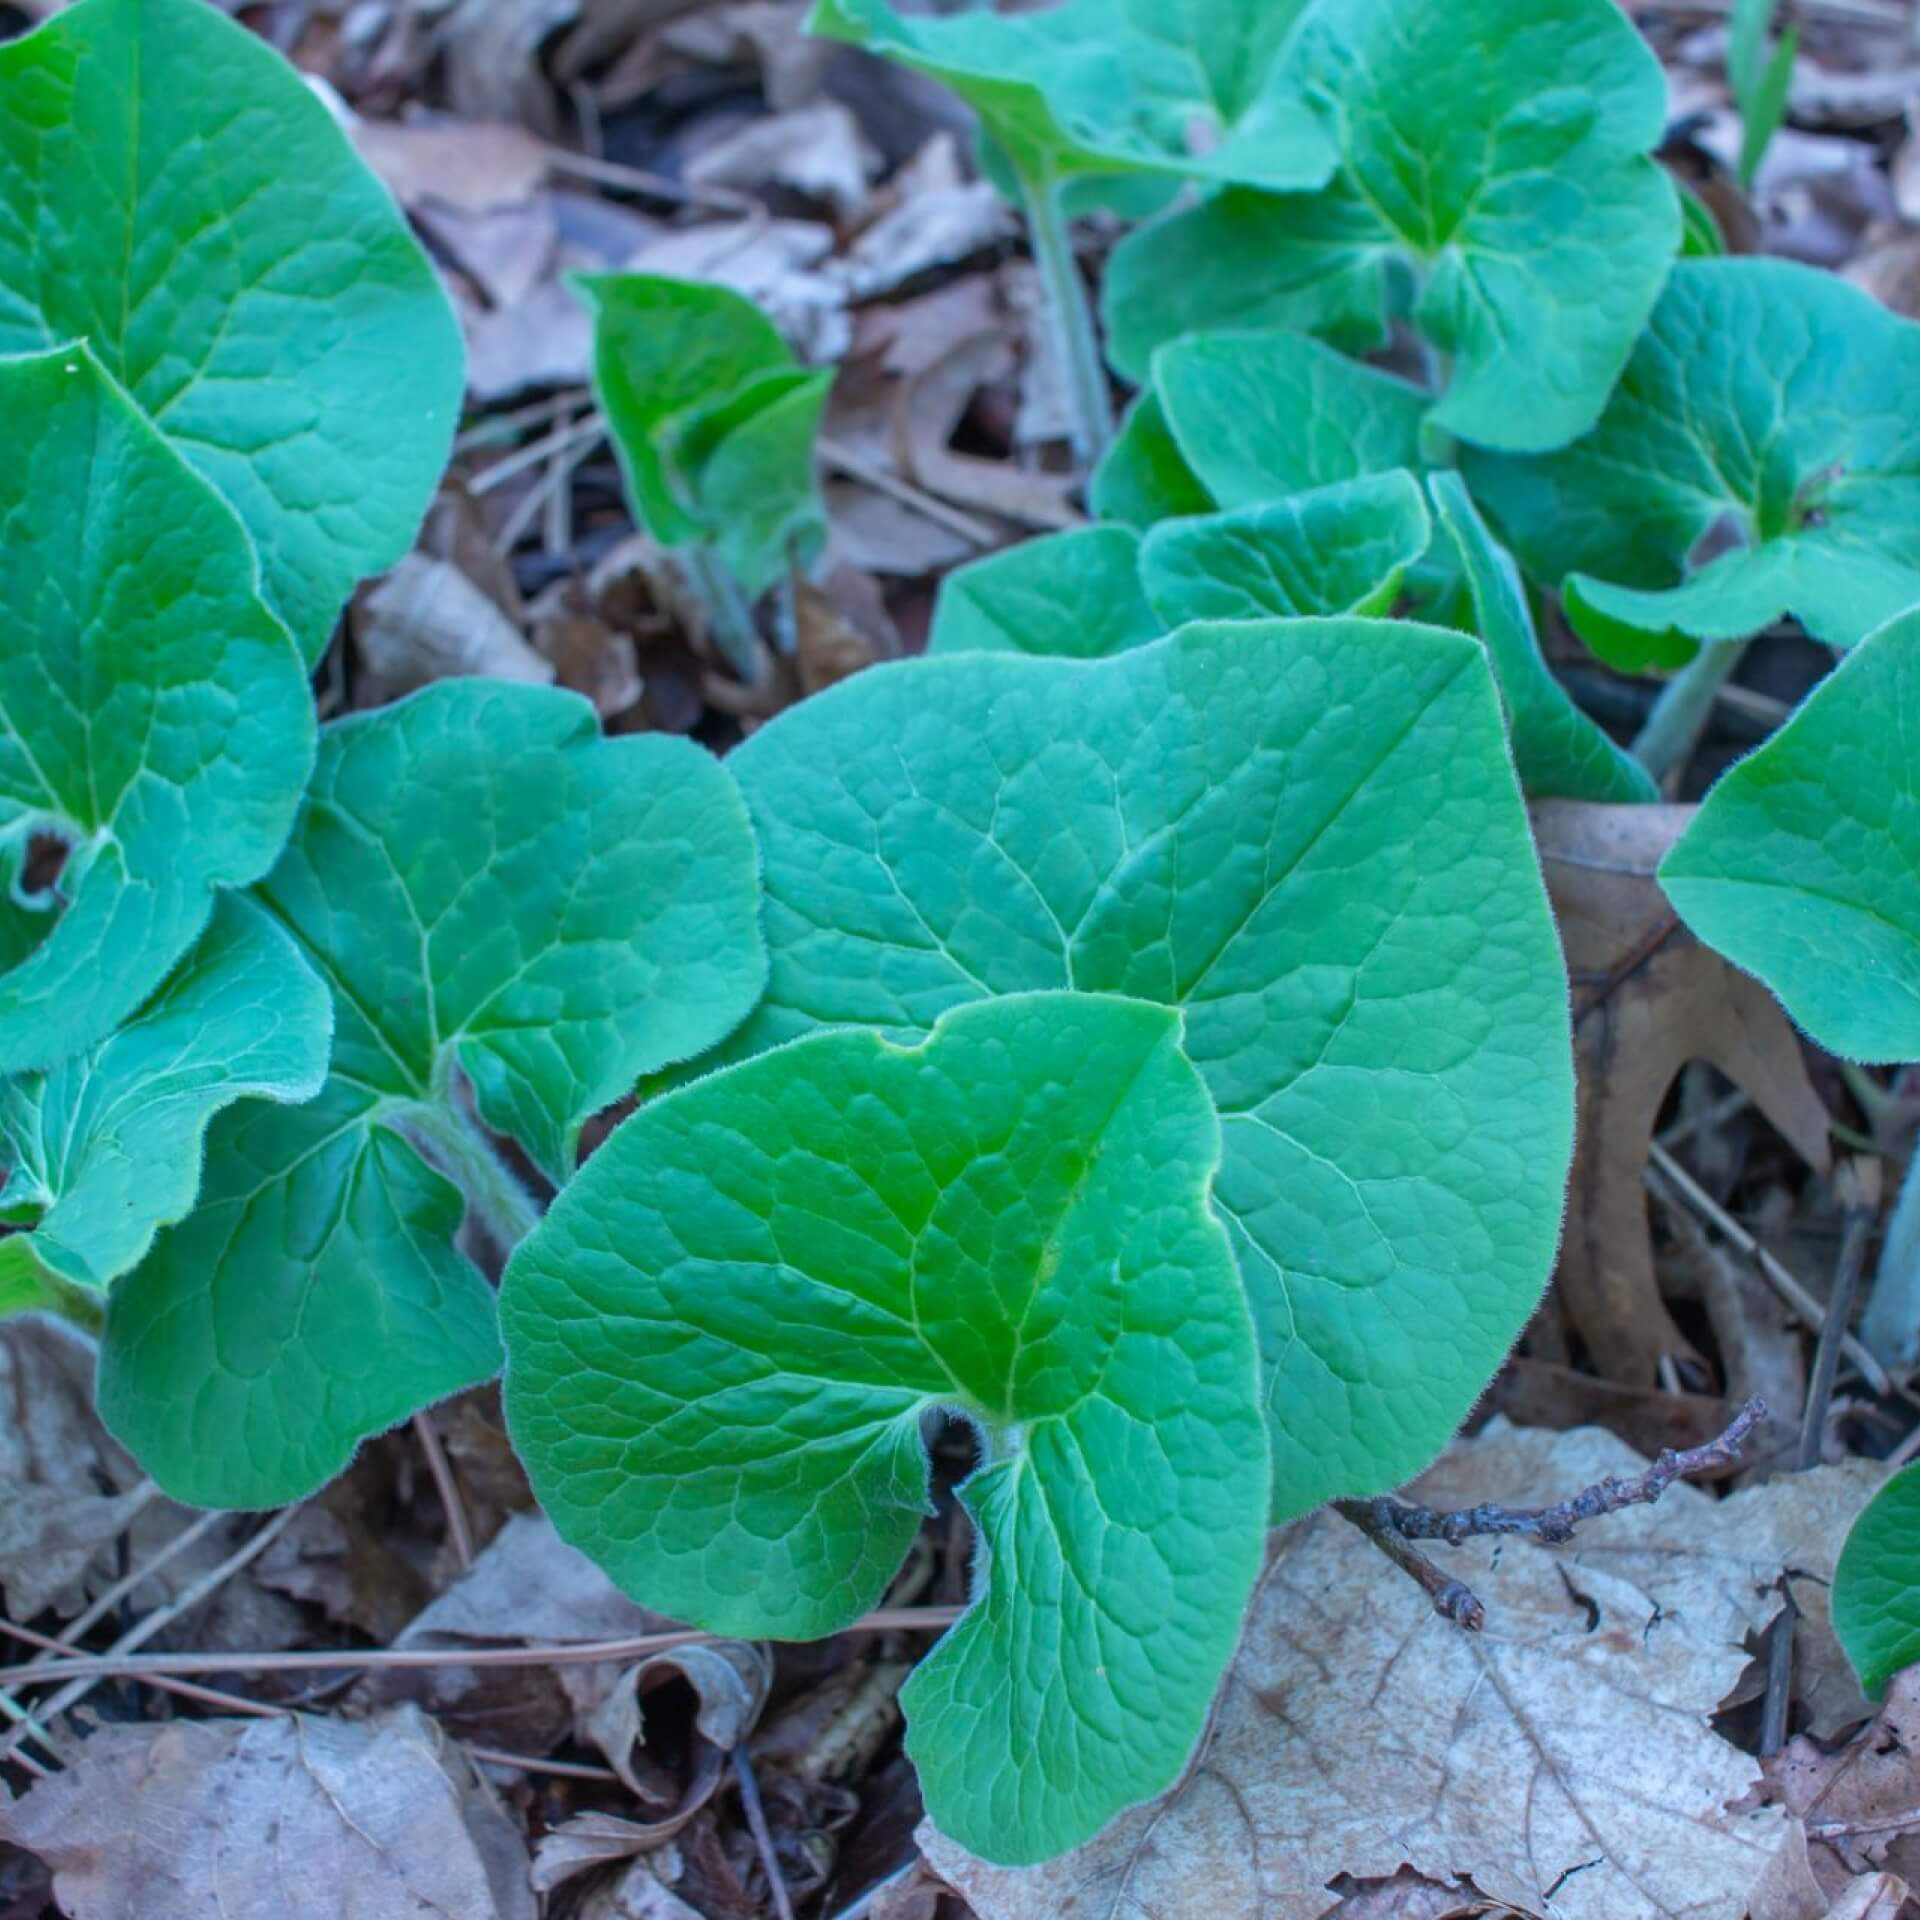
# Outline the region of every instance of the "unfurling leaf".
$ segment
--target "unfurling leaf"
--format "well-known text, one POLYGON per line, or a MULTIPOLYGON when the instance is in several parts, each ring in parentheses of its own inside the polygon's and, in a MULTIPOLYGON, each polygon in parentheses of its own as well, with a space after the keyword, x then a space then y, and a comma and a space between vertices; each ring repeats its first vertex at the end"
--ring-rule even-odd
POLYGON ((1743 258, 1678 262, 1642 341, 1596 428, 1576 445, 1541 459, 1512 459, 1466 450, 1464 476, 1532 576, 1563 590, 1572 622, 1603 658, 1627 671, 1686 662, 1701 640, 1745 638, 1790 613, 1818 640, 1845 648, 1920 600, 1920 418, 1898 398, 1920 386, 1920 329, 1834 275, 1784 261, 1743 258))
POLYGON ((562 1532, 643 1603, 725 1634, 793 1638, 842 1629, 881 1597, 919 1527, 929 1499, 923 1420, 951 1408, 980 1433, 983 1460, 961 1495, 983 1538, 976 1604, 906 1685, 910 1751, 940 1825, 996 1860, 1032 1862, 1076 1844, 1177 1777, 1199 1737, 1261 1561, 1268 1482, 1253 1333, 1226 1236, 1206 1205, 1221 1132, 1171 1010, 1115 997, 1042 992, 953 1009, 910 1049, 871 1033, 817 1034, 649 1104, 615 1133, 511 1261, 502 1289, 509 1421, 542 1503, 562 1532))
POLYGON ((1222 1112, 1226 1146, 1214 1199, 1235 1241, 1265 1353, 1278 1515, 1297 1513, 1337 1493, 1387 1490, 1424 1466, 1464 1415, 1537 1300, 1552 1259, 1570 1142, 1571 1082, 1565 980, 1484 654, 1474 639, 1406 624, 1339 619, 1201 626, 1101 663, 976 654, 880 666, 780 716, 731 757, 763 843, 772 974, 767 998, 723 1052, 732 1059, 824 1026, 878 1026, 904 1038, 926 1032, 947 1008, 996 994, 1065 987, 1130 995, 1184 1008, 1188 1049, 1222 1112))
POLYGON ((1334 184, 1320 195, 1229 195, 1140 231, 1116 256, 1107 314, 1122 371, 1143 375, 1151 347, 1196 328, 1281 323, 1367 346, 1384 338, 1393 276, 1412 273, 1412 320, 1444 363, 1433 412, 1436 427, 1484 445, 1529 450, 1560 446, 1593 424, 1653 304, 1681 236, 1675 194, 1650 154, 1665 134, 1666 92, 1658 61, 1611 0, 1461 0, 1443 9, 1390 0, 1344 0, 1306 13, 1286 65, 1341 158, 1334 184))
POLYGON ((256 560, 235 513, 140 414, 84 347, 0 360, 0 411, 13 452, 0 465, 0 567, 9 630, 0 651, 0 883, 8 897, 0 979, 0 1074, 47 1067, 99 1044, 155 990, 204 930, 218 890, 256 881, 281 852, 313 757, 314 719, 301 661, 286 631, 258 597, 256 560), (49 843, 65 853, 53 879, 35 872, 35 856, 49 843))
POLYGON ((244 1097, 298 1103, 318 1093, 327 1069, 332 1010, 326 990, 291 940, 257 905, 239 895, 223 896, 204 937, 149 1003, 103 1043, 46 1071, 0 1082, 0 1148, 9 1163, 0 1214, 31 1229, 0 1244, 10 1261, 32 1256, 68 1283, 100 1288, 140 1261, 158 1228, 181 1220, 195 1203, 208 1121, 244 1097))
POLYGON ((1867 1693, 1878 1698, 1896 1672, 1920 1662, 1920 1464, 1895 1475, 1880 1491, 1855 1523, 1835 1571, 1832 1602, 1834 1628, 1867 1693))
POLYGON ((1725 775, 1660 867, 1660 883, 1697 936, 1764 982, 1822 1047, 1845 1058, 1891 1063, 1920 1057, 1920 769, 1903 722, 1920 701, 1920 615, 1920 608, 1874 634, 1830 676, 1768 742, 1725 775))
POLYGON ((764 976, 751 829, 727 772, 690 743, 654 734, 602 740, 587 702, 547 688, 456 679, 328 728, 306 805, 284 856, 255 897, 295 938, 333 992, 336 1024, 331 1076, 317 1101, 297 1109, 244 1105, 214 1122, 201 1205, 117 1285, 111 1301, 98 1390, 106 1423, 172 1494, 204 1505, 271 1505, 301 1496, 344 1467, 356 1443, 434 1399, 486 1378, 499 1363, 493 1304, 481 1273, 452 1244, 467 1199, 498 1238, 523 1229, 532 1206, 458 1104, 456 1068, 485 1127, 516 1140, 552 1182, 568 1178, 582 1122, 646 1074, 715 1044, 750 1007, 764 976))
POLYGON ((443 470, 461 405, 465 356, 453 311, 394 204, 301 77, 257 37, 202 0, 82 0, 0 50, 0 355, 84 340, 139 407, 241 516, 259 554, 263 596, 313 662, 356 581, 395 562, 408 547, 443 470))

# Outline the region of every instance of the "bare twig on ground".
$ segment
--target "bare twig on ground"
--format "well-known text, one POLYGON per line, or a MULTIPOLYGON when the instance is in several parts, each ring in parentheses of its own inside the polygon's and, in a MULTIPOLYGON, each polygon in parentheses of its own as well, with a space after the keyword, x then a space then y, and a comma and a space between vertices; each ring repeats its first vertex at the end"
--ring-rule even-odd
POLYGON ((765 1873, 779 1920, 794 1920, 793 1906, 776 1855, 755 1775, 746 1748, 743 1742, 734 1748, 732 1757, 744 1813, 765 1873))
POLYGON ((412 1424, 444 1510, 449 1538, 460 1568, 464 1571, 472 1567, 475 1557, 472 1531, 458 1484, 430 1413, 422 1410, 414 1415, 412 1424))
POLYGON ((1758 1399, 1749 1401, 1719 1438, 1689 1450, 1665 1449, 1643 1473, 1628 1478, 1608 1477, 1556 1506, 1527 1510, 1492 1504, 1451 1512, 1401 1502, 1389 1497, 1334 1502, 1334 1507, 1420 1585, 1442 1617, 1476 1632, 1484 1623, 1484 1606, 1465 1584, 1449 1577, 1409 1544, 1420 1539, 1456 1545, 1470 1538, 1493 1535, 1525 1537, 1547 1545, 1570 1541, 1580 1523, 1636 1505, 1656 1502, 1675 1481, 1703 1476, 1736 1465, 1743 1445, 1767 1410, 1758 1399))

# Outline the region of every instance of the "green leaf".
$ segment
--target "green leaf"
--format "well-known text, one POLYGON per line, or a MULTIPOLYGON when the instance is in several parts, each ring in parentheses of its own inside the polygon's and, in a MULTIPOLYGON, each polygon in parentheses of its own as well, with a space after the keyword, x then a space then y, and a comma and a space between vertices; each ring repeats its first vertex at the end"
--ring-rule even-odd
POLYGON ((1114 251, 1103 286, 1102 309, 1110 360, 1128 379, 1146 380, 1154 349, 1184 335, 1229 326, 1241 329, 1279 328, 1316 334, 1353 353, 1364 354, 1385 345, 1390 288, 1386 265, 1394 257, 1372 209, 1338 184, 1321 193, 1283 198, 1246 189, 1230 189, 1129 234, 1114 251))
POLYGON ((1553 1257, 1571 1124, 1566 984, 1484 654, 1474 639, 1406 624, 1339 619, 1197 627, 1107 661, 1032 660, 1009 654, 927 659, 874 669, 781 715, 731 757, 762 840, 772 972, 767 997, 723 1053, 736 1058, 826 1025, 923 1034, 946 1009, 983 996, 1062 987, 1127 994, 1184 1007, 1188 1048, 1225 1118, 1226 1150, 1215 1199, 1235 1240, 1265 1351, 1278 1515, 1296 1514, 1335 1494, 1383 1491, 1420 1470, 1463 1416, 1537 1300, 1553 1257))
POLYGON ((927 649, 928 653, 1017 652, 1088 659, 1106 657, 1159 638, 1168 628, 1147 603, 1138 574, 1140 540, 1130 528, 1101 524, 1025 541, 952 572, 942 581, 927 649))
POLYGON ((1763 981, 1822 1047, 1845 1058, 1890 1063, 1920 1056, 1920 783, 1902 721, 1920 699, 1920 609, 1879 631, 1844 661, 1769 741, 1723 777, 1661 866, 1660 879, 1674 905, 1699 937, 1763 981))
POLYGON ((1743 187, 1752 188, 1769 145, 1786 120, 1793 73, 1799 47, 1799 29, 1795 25, 1776 44, 1757 85, 1741 102, 1743 134, 1738 174, 1743 187))
POLYGON ((205 928, 217 889, 251 883, 273 863, 290 829, 313 754, 314 717, 302 664, 285 630, 258 598, 256 560, 235 514, 143 417, 83 347, 0 360, 0 410, 13 452, 0 465, 0 578, 5 580, 8 632, 0 653, 0 882, 10 895, 6 944, 17 960, 0 979, 0 1074, 44 1067, 98 1044, 152 992, 205 928), (28 893, 28 859, 36 836, 69 849, 56 885, 28 893))
POLYGON ((1790 612, 1818 640, 1848 647, 1920 599, 1920 417, 1893 397, 1920 388, 1920 329, 1834 275, 1783 261, 1747 258, 1677 262, 1651 323, 1603 417, 1589 436, 1555 456, 1521 460, 1462 450, 1468 484, 1532 576, 1550 586, 1566 581, 1569 612, 1597 652, 1629 668, 1693 648, 1660 644, 1670 630, 1694 640, 1746 637, 1790 612))
POLYGON ((1334 165, 1330 143, 1301 105, 1284 51, 1296 21, 1311 0, 1190 0, 1175 10, 1160 0, 1073 0, 1044 11, 1004 16, 978 10, 943 20, 901 16, 882 0, 816 0, 808 30, 870 49, 942 81, 968 102, 1017 171, 1034 181, 1146 171, 1275 188, 1318 186, 1334 165))
POLYGON ((1089 503, 1102 520, 1118 521, 1143 532, 1161 519, 1210 511, 1216 503, 1187 464, 1171 434, 1157 395, 1150 387, 1136 397, 1089 482, 1089 503))
POLYGON ((1271 320, 1379 339, 1390 303, 1390 273, 1411 273, 1414 323, 1448 365, 1433 417, 1439 429, 1491 446, 1530 450, 1560 446, 1593 424, 1641 329, 1681 238, 1675 193, 1649 152, 1664 138, 1667 94, 1658 62, 1612 0, 1460 0, 1450 7, 1409 7, 1404 0, 1346 0, 1308 13, 1289 62, 1342 158, 1330 192, 1217 203, 1174 216, 1127 246, 1108 316, 1125 366, 1141 366, 1152 344, 1199 324, 1233 327, 1271 320))
POLYGON ((555 1184, 571 1174, 581 1122, 651 1072, 715 1044, 751 1006, 764 976, 752 834, 729 774, 698 747, 663 735, 602 739, 586 702, 552 689, 455 679, 327 728, 307 805, 283 859, 256 893, 331 986, 337 1016, 331 1078, 318 1101, 295 1111, 243 1106, 212 1127, 202 1205, 114 1289, 98 1387, 103 1418, 169 1492, 202 1505, 270 1505, 299 1497, 343 1468, 359 1440, 493 1371, 498 1357, 492 1302, 482 1275, 452 1245, 466 1197, 498 1239, 523 1231, 532 1207, 459 1106, 455 1069, 469 1082, 480 1122, 517 1142, 555 1184))
POLYGON ((1150 534, 1141 549, 1140 568, 1146 595, 1166 629, 1195 621, 1391 611, 1405 573, 1427 550, 1433 529, 1417 479, 1402 470, 1338 483, 1235 512, 1165 522, 1150 534))
POLYGON ((1515 760, 1524 790, 1532 797, 1583 800, 1601 804, 1656 803, 1662 796, 1648 772, 1579 709, 1545 664, 1521 579, 1511 557, 1494 541, 1457 472, 1440 471, 1429 478, 1436 513, 1456 551, 1471 595, 1476 629, 1485 641, 1506 706, 1515 760))
POLYGON ((1842 1646, 1869 1696, 1879 1697, 1895 1674, 1920 1661, 1920 1465, 1914 1465, 1890 1478, 1856 1521, 1837 1564, 1832 1595, 1833 1624, 1842 1646))
POLYGON ((1187 463, 1219 506, 1232 510, 1370 475, 1423 467, 1421 436, 1429 395, 1393 376, 1348 359, 1321 343, 1290 332, 1219 332, 1189 336, 1166 346, 1153 359, 1153 378, 1172 436, 1187 463))
POLYGON ((355 583, 406 552, 444 468, 463 397, 464 355, 459 328, 431 268, 388 196, 298 73, 260 40, 200 0, 82 0, 0 50, 0 354, 27 352, 84 338, 132 398, 240 514, 260 556, 264 597, 315 661, 355 583))
POLYGON ((332 1011, 326 990, 286 934, 242 896, 223 896, 206 935, 153 999, 106 1041, 50 1070, 0 1082, 0 1141, 11 1167, 0 1200, 8 1219, 32 1218, 30 1241, 38 1261, 72 1283, 102 1287, 143 1258, 158 1228, 182 1219, 194 1206, 208 1120, 243 1096, 297 1103, 314 1097, 326 1076, 332 1011))
POLYGON ((1681 181, 1676 180, 1683 225, 1681 252, 1684 258, 1715 258, 1725 256, 1729 249, 1717 218, 1702 197, 1681 181))
POLYGON ((813 373, 796 368, 764 376, 720 408, 702 413, 679 443, 690 487, 719 557, 750 598, 757 598, 787 574, 790 565, 808 566, 824 546, 827 530, 824 504, 815 481, 814 443, 835 376, 832 368, 813 373))
MULTIPOLYGON (((910 1753, 941 1829, 997 1862, 1028 1863, 1065 1851, 1176 1778, 1198 1741, 1261 1562, 1268 1489, 1253 1335, 1226 1238, 1206 1206, 1221 1137, 1203 1085, 1179 1049, 1179 1015, 1121 998, 1036 993, 956 1009, 907 1051, 867 1031, 806 1039, 650 1104, 614 1134, 512 1260, 502 1287, 509 1425, 540 1500, 561 1531, 638 1600, 721 1633, 796 1639, 842 1629, 884 1594, 928 1509, 924 1416, 950 1407, 980 1433, 983 1463, 961 1492, 983 1540, 974 1605, 905 1687, 910 1753)), ((956 687, 986 663, 975 659, 939 676, 956 687)))

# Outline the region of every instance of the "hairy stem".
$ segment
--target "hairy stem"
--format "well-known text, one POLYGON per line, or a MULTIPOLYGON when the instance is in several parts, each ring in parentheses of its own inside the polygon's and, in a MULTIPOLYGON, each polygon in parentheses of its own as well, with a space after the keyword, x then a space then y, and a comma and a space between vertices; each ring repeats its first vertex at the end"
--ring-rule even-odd
POLYGON ((1689 758, 1703 731, 1719 691, 1739 665, 1750 642, 1739 640, 1706 643, 1692 662, 1666 684, 1631 750, 1656 781, 1662 781, 1689 758))
POLYGON ((760 686, 767 677, 767 660, 754 624, 751 604, 735 576, 708 542, 695 542, 681 550, 688 576, 707 614, 710 634, 726 661, 745 686, 760 686))
POLYGON ((454 1105, 450 1091, 444 1098, 411 1106, 403 1117, 406 1130, 423 1147, 434 1164, 462 1190, 473 1212, 502 1253, 509 1253, 533 1230, 541 1215, 535 1199, 501 1159, 478 1125, 454 1105))
POLYGON ((1115 424, 1110 386, 1085 283, 1074 255, 1061 200, 1061 182, 1021 171, 1019 181, 1033 248, 1070 393, 1076 422, 1075 452, 1089 469, 1102 457, 1113 437, 1115 424))

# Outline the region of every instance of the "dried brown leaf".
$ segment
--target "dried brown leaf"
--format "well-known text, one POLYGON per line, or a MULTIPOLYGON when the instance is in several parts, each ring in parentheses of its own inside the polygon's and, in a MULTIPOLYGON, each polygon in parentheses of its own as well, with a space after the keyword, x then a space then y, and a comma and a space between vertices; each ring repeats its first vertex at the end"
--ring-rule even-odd
POLYGON ((466 576, 449 563, 414 552, 360 597, 354 628, 359 655, 374 685, 367 690, 375 701, 393 698, 445 676, 479 675, 531 684, 552 684, 555 668, 529 645, 514 622, 466 576))
POLYGON ((1688 1060, 1706 1059, 1739 1086, 1812 1167, 1829 1165, 1828 1116, 1808 1076, 1797 1038, 1772 996, 1686 932, 1654 877, 1659 859, 1692 815, 1683 807, 1607 807, 1552 800, 1534 808, 1535 832, 1573 983, 1578 1085, 1578 1141, 1559 1268, 1560 1297, 1603 1374, 1628 1385, 1652 1384, 1662 1356, 1693 1353, 1661 1298, 1652 1256, 1644 1180, 1652 1131, 1670 1086, 1688 1060))
POLYGON ((534 1920, 534 1905, 521 1836, 466 1760, 423 1715, 405 1707, 360 1724, 306 1717, 101 1727, 79 1748, 73 1765, 0 1811, 0 1837, 42 1856, 54 1869, 62 1909, 74 1920, 281 1920, 292 1914, 457 1914, 461 1920, 534 1920))
MULTIPOLYGON (((1353 1528, 1326 1512, 1282 1534, 1204 1747, 1180 1787, 1060 1862, 1023 1872, 990 1868, 923 1828, 929 1859, 990 1920, 1319 1920, 1336 1875, 1388 1880, 1405 1866, 1442 1884, 1467 1880, 1488 1899, 1570 1920, 1730 1920, 1778 1847, 1785 1814, 1729 1808, 1758 1779, 1757 1765, 1710 1731, 1709 1716, 1743 1664, 1742 1639, 1768 1617, 1771 1584, 1786 1564, 1831 1574, 1828 1516, 1858 1512, 1857 1486, 1824 1470, 1718 1500, 1693 1486, 1587 1526, 1566 1550, 1477 1540, 1447 1557, 1487 1605, 1485 1633, 1461 1634, 1353 1528)), ((1545 1505, 1606 1474, 1638 1471, 1645 1463, 1605 1433, 1547 1434, 1494 1424, 1419 1482, 1418 1498, 1449 1509, 1488 1500, 1545 1505)))
POLYGON ((773 185, 787 187, 830 208, 842 221, 856 217, 870 199, 869 179, 879 159, 864 139, 850 111, 840 103, 827 101, 750 121, 688 160, 684 174, 690 185, 754 191, 773 185))

